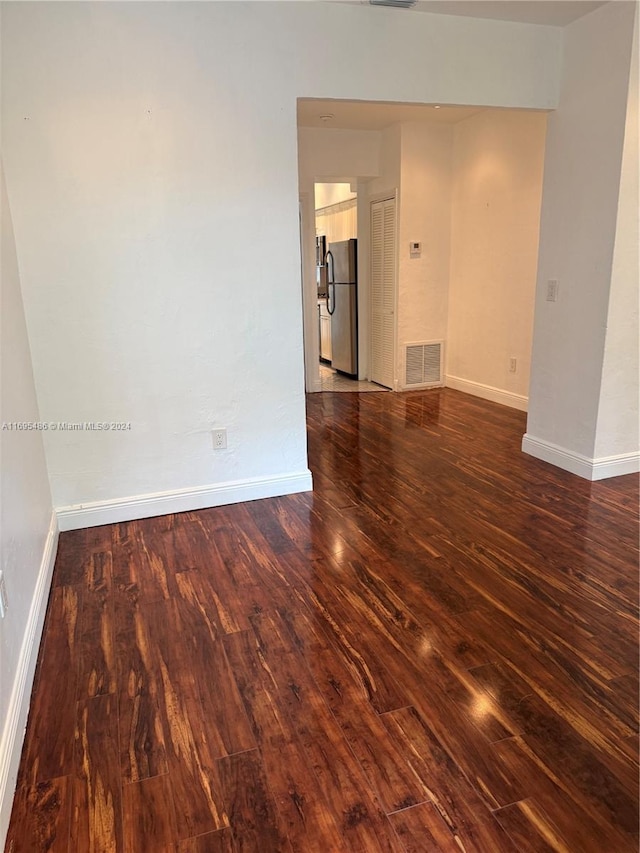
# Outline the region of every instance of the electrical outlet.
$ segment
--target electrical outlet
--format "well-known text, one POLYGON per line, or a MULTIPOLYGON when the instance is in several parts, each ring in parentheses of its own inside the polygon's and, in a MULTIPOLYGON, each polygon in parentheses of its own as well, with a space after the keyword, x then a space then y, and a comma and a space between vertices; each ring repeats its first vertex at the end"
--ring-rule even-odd
POLYGON ((226 428, 219 428, 212 431, 213 442, 213 446, 215 450, 227 449, 227 435, 226 428))
POLYGON ((514 357, 510 357, 509 360, 509 372, 514 373, 516 373, 517 369, 517 359, 514 357))
POLYGON ((6 614, 8 608, 8 604, 5 581, 4 574, 1 570, 0 573, 0 618, 4 618, 6 614))
POLYGON ((557 280, 548 280, 547 283, 546 301, 556 302, 558 297, 559 285, 557 280))

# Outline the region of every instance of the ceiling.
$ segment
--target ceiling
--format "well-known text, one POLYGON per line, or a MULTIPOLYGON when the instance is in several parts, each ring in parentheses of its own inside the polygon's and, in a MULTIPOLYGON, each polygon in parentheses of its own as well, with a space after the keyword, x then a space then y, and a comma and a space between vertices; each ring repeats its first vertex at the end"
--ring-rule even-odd
POLYGON ((398 122, 415 121, 427 121, 438 123, 453 124, 480 112, 480 107, 466 107, 444 106, 437 109, 432 105, 319 99, 299 99, 298 104, 298 125, 304 127, 316 127, 337 129, 378 130, 398 122), (320 119, 322 115, 334 117, 326 120, 320 119))
POLYGON ((604 5, 604 1, 588 0, 418 0, 413 11, 510 21, 562 27, 604 5))

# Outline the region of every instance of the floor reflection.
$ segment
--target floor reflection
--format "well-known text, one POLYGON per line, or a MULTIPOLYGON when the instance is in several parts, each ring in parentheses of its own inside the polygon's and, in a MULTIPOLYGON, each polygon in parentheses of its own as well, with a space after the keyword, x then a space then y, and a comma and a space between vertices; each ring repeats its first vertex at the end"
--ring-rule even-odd
POLYGON ((352 379, 339 373, 328 365, 320 364, 320 378, 322 391, 344 392, 383 392, 390 390, 375 383, 367 381, 360 381, 352 379))

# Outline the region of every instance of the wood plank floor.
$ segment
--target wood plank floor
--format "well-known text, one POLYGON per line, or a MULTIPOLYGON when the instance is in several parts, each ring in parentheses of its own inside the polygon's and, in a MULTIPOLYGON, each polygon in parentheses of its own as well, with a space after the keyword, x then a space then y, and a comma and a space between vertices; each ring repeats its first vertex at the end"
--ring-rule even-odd
POLYGON ((632 475, 592 484, 519 453, 524 414, 449 390, 405 394, 316 394, 308 398, 309 450, 316 492, 62 534, 6 851, 134 851, 138 853, 424 851, 619 853, 637 851, 638 797, 638 480, 632 475))

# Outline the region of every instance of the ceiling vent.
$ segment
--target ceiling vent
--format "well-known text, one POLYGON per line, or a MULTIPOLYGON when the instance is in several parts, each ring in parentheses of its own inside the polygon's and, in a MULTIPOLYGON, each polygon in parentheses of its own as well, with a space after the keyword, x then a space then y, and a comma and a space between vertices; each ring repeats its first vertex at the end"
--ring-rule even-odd
POLYGON ((416 0, 369 0, 370 5, 379 6, 385 6, 409 9, 416 5, 416 0))

